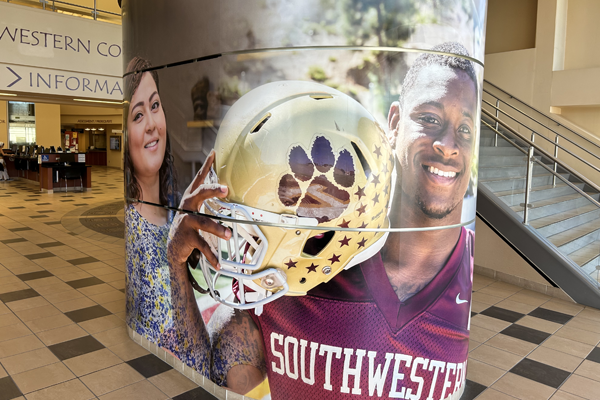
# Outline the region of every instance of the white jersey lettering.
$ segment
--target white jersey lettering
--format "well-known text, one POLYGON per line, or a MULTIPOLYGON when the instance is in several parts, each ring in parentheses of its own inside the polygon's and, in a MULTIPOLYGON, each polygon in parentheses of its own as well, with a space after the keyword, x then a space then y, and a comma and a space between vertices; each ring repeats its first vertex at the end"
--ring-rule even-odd
POLYGON ((354 386, 352 390, 352 394, 361 395, 360 382, 360 378, 362 366, 362 362, 363 358, 366 353, 366 350, 358 349, 356 351, 356 355, 357 359, 355 368, 350 368, 350 359, 354 352, 354 349, 348 348, 344 348, 343 352, 345 356, 344 362, 343 375, 343 383, 341 389, 341 393, 350 393, 350 390, 348 386, 349 376, 352 375, 354 376, 354 386))
POLYGON ((285 364, 286 372, 287 376, 294 380, 298 379, 298 341, 295 337, 287 336, 285 339, 284 344, 285 364), (290 358, 289 349, 291 343, 293 346, 293 373, 290 367, 290 362, 291 356, 290 358))
POLYGON ((427 370, 427 365, 428 367, 429 360, 421 357, 417 357, 414 361, 412 367, 410 377, 412 382, 418 383, 418 387, 416 393, 411 394, 411 389, 407 390, 406 398, 412 400, 418 400, 420 399, 424 383, 424 379, 421 377, 416 375, 417 368, 420 364, 424 370, 427 370))
POLYGON ((389 395, 390 398, 396 398, 405 399, 406 388, 404 386, 399 393, 397 390, 399 380, 404 380, 405 375, 400 372, 400 367, 403 360, 408 368, 410 368, 413 357, 408 355, 400 354, 395 354, 395 360, 393 376, 391 389, 389 395))
POLYGON ((324 389, 329 390, 333 390, 331 383, 331 371, 332 357, 335 352, 337 360, 341 358, 342 347, 331 346, 322 344, 321 343, 319 351, 319 355, 322 356, 327 353, 326 359, 325 378, 324 389))
POLYGON ((309 373, 309 378, 306 377, 305 360, 305 352, 307 344, 307 341, 303 339, 300 340, 301 356, 300 355, 301 363, 301 378, 303 382, 310 385, 314 385, 315 381, 314 375, 315 359, 316 351, 320 345, 315 342, 310 342, 310 350, 309 373))
POLYGON ((285 371, 284 368, 284 358, 281 352, 277 351, 275 348, 275 340, 278 340, 279 345, 283 345, 283 335, 272 332, 270 336, 271 351, 274 356, 279 359, 280 366, 277 367, 275 362, 271 362, 273 372, 278 374, 283 375, 285 371))
POLYGON ((394 357, 394 353, 385 353, 385 363, 382 372, 381 368, 381 364, 378 364, 376 369, 374 371, 374 360, 377 354, 377 351, 369 351, 367 355, 369 359, 369 373, 368 378, 369 384, 369 396, 373 396, 376 389, 377 391, 377 396, 381 398, 383 389, 387 376, 388 371, 391 361, 394 357))

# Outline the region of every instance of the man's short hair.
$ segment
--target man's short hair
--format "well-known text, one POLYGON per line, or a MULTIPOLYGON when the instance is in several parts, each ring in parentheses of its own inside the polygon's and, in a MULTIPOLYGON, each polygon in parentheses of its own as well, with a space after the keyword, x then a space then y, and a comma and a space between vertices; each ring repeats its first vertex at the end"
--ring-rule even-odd
MULTIPOLYGON (((402 107, 405 94, 412 88, 420 71, 427 66, 434 65, 446 66, 455 69, 459 69, 465 72, 471 79, 477 89, 477 79, 473 65, 471 61, 467 59, 443 54, 427 53, 423 53, 418 57, 410 68, 404 79, 401 91, 399 97, 400 106, 402 107)), ((470 57, 466 48, 462 45, 456 42, 447 42, 438 45, 430 49, 433 51, 470 57)))

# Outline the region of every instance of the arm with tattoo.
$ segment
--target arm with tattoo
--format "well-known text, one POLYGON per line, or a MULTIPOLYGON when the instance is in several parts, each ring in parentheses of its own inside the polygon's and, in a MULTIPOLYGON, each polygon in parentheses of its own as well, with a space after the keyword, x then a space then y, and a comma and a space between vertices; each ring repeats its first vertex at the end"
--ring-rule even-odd
POLYGON ((241 394, 247 393, 263 381, 266 376, 266 367, 263 342, 261 333, 247 311, 235 310, 225 306, 220 306, 213 315, 208 326, 211 338, 213 363, 211 369, 211 379, 221 386, 225 386, 234 391, 241 394))
MULTIPOLYGON (((174 353, 185 363, 204 375, 208 377, 210 361, 210 345, 209 336, 197 305, 192 286, 189 282, 187 274, 187 262, 178 262, 174 252, 181 245, 179 236, 171 234, 168 247, 168 254, 170 265, 171 292, 173 311, 173 336, 170 341, 169 345, 174 353)), ((172 225, 174 226, 180 222, 176 217, 172 225)), ((170 232, 174 232, 173 226, 170 232)))
MULTIPOLYGON (((198 249, 215 268, 219 269, 218 260, 208 244, 199 233, 199 231, 207 232, 228 240, 232 235, 227 229, 208 218, 179 211, 175 216, 170 229, 167 254, 169 263, 173 312, 174 341, 181 359, 204 375, 208 376, 210 365, 210 343, 208 333, 197 305, 192 286, 188 277, 187 259, 194 250, 198 249)), ((214 151, 211 151, 204 164, 182 197, 179 208, 188 211, 199 211, 204 201, 209 198, 217 197, 224 198, 227 194, 227 187, 211 184, 203 184, 214 160, 214 151)))

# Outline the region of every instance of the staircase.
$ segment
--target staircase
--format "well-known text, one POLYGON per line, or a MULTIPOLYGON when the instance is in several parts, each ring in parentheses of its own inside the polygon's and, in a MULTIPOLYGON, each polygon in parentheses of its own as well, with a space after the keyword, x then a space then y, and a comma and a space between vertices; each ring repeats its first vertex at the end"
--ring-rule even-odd
MULTIPOLYGON (((510 244, 552 283, 560 287, 576 301, 596 307, 600 304, 600 192, 592 182, 563 163, 555 163, 558 150, 553 154, 543 147, 538 132, 543 130, 529 125, 524 129, 523 123, 494 109, 500 102, 485 102, 481 125, 478 180, 479 195, 484 201, 478 200, 478 215, 510 244), (535 132, 533 141, 518 131, 535 132), (528 164, 530 169, 529 190, 527 190, 528 164), (525 209, 527 191, 529 206, 525 209), (533 154, 530 164, 529 154, 533 154), (488 207, 480 207, 481 203, 488 207)), ((522 104, 517 111, 521 112, 526 108, 522 104)), ((536 116, 537 123, 542 118, 536 116)))

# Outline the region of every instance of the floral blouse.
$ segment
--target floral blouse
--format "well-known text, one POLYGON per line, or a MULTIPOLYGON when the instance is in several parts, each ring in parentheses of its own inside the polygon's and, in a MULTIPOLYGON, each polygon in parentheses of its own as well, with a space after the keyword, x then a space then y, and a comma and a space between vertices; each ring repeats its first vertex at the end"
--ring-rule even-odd
POLYGON ((141 216, 132 204, 128 204, 125 211, 126 239, 126 312, 126 323, 137 333, 155 343, 160 344, 161 338, 173 325, 170 277, 167 255, 167 242, 170 226, 169 222, 162 226, 154 225, 141 216))

